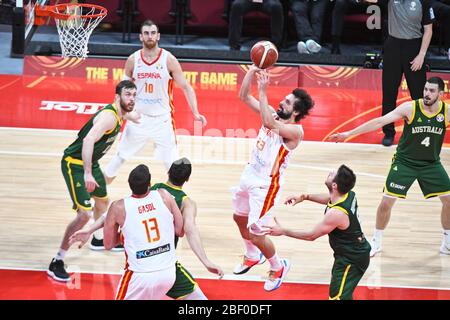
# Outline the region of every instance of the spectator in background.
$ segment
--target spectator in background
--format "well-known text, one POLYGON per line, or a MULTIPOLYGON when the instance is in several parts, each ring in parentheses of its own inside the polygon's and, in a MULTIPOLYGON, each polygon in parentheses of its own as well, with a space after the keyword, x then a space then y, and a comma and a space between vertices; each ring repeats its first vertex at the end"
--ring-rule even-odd
POLYGON ((283 8, 281 2, 278 0, 231 0, 229 18, 229 44, 231 50, 240 50, 240 39, 242 31, 243 17, 246 13, 253 11, 261 11, 266 13, 270 16, 271 22, 271 40, 278 48, 281 47, 282 42, 283 20, 283 8))
POLYGON ((369 4, 365 3, 360 0, 334 0, 334 7, 332 13, 332 23, 331 28, 332 42, 332 46, 331 53, 336 54, 341 54, 340 46, 344 23, 344 19, 346 14, 349 9, 356 9, 361 11, 361 13, 366 12, 366 9, 369 4))
MULTIPOLYGON (((380 5, 387 2, 388 14, 388 36, 384 44, 383 57, 382 88, 383 93, 382 108, 382 114, 383 116, 395 109, 399 87, 404 73, 412 100, 416 100, 423 97, 423 91, 426 81, 426 68, 424 64, 424 59, 432 37, 432 24, 434 20, 434 14, 431 4, 431 0, 413 0, 409 1, 399 0, 380 0, 380 5)), ((393 144, 395 135, 395 127, 393 122, 383 126, 384 137, 381 143, 385 146, 390 146, 393 144)), ((365 0, 369 3, 378 3, 378 0, 365 0)))
POLYGON ((449 25, 450 21, 450 0, 432 0, 432 7, 436 16, 436 18, 440 25, 440 28, 442 28, 444 36, 444 46, 447 51, 449 61, 450 59, 450 29, 449 25))
POLYGON ((306 53, 306 54, 319 52, 321 48, 320 42, 322 31, 324 14, 329 0, 290 0, 290 8, 293 14, 297 33, 299 40, 297 47, 299 53, 306 53))

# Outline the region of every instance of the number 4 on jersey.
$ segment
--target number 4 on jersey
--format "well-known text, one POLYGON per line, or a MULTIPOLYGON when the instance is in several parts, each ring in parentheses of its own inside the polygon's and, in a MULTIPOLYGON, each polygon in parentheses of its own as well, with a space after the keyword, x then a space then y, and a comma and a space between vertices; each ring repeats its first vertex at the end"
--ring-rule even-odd
POLYGON ((423 145, 427 147, 431 146, 430 145, 430 137, 426 137, 421 143, 423 145))

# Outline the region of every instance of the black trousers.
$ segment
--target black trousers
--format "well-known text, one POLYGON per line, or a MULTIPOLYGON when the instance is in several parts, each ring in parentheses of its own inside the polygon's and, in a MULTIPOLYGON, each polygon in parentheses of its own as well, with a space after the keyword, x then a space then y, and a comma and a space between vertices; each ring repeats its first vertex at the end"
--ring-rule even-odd
POLYGON ((322 31, 325 11, 328 4, 330 0, 294 0, 291 5, 291 9, 294 18, 297 34, 300 41, 306 41, 311 39, 317 42, 320 42, 322 31))
MULTIPOLYGON (((415 72, 411 71, 411 61, 419 54, 422 38, 408 40, 404 39, 400 39, 389 36, 386 40, 384 46, 383 60, 382 83, 383 98, 382 103, 382 116, 395 109, 399 86, 401 82, 404 73, 410 93, 412 99, 415 100, 423 97, 423 92, 426 81, 426 69, 424 63, 421 69, 415 72)), ((386 136, 395 136, 395 128, 393 123, 383 126, 383 131, 386 136)))
POLYGON ((271 19, 271 41, 278 47, 280 47, 282 42, 283 22, 283 8, 281 2, 278 0, 264 0, 263 3, 254 3, 248 0, 235 0, 231 5, 229 20, 229 43, 231 47, 238 46, 242 31, 243 17, 247 12, 254 11, 262 11, 268 14, 271 19))

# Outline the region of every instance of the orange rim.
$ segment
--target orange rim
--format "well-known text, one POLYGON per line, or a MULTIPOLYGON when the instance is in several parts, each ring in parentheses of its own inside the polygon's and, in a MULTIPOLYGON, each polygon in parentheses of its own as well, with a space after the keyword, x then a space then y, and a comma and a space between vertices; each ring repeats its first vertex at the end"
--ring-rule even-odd
POLYGON ((101 6, 92 4, 57 4, 59 5, 47 6, 37 6, 35 12, 37 17, 51 16, 56 19, 64 20, 68 20, 74 18, 83 18, 81 19, 104 17, 108 13, 107 9, 101 6), (94 8, 100 12, 94 14, 80 15, 67 14, 58 12, 58 11, 62 11, 68 8, 76 8, 78 7, 82 7, 91 9, 94 8))

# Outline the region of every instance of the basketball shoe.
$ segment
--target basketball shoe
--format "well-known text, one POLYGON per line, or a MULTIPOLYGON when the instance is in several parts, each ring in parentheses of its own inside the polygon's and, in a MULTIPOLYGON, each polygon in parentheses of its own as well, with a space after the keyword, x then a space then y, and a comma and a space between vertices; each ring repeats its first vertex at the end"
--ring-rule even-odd
POLYGON ((89 246, 91 250, 97 251, 104 250, 105 250, 104 243, 103 244, 103 239, 98 239, 94 236, 93 236, 89 246))
MULTIPOLYGON (((96 251, 106 250, 105 249, 103 239, 98 239, 94 236, 93 235, 90 245, 90 249, 96 251)), ((122 244, 120 244, 115 247, 111 249, 111 251, 116 252, 120 252, 124 251, 124 248, 122 244)))
POLYGON ((70 275, 66 272, 63 260, 56 260, 54 257, 51 262, 47 271, 48 275, 52 277, 54 279, 58 281, 65 282, 70 281, 70 275))
POLYGON ((244 258, 242 263, 237 265, 234 269, 233 272, 233 273, 238 275, 243 274, 247 272, 254 266, 259 264, 263 264, 266 260, 265 256, 261 253, 260 254, 259 259, 255 260, 252 260, 248 258, 244 255, 244 258))
POLYGON ((272 291, 278 289, 281 285, 285 277, 290 269, 291 264, 289 260, 287 259, 283 259, 282 258, 281 263, 283 266, 280 270, 276 271, 272 270, 269 271, 269 277, 266 281, 264 285, 264 289, 267 291, 272 291))

